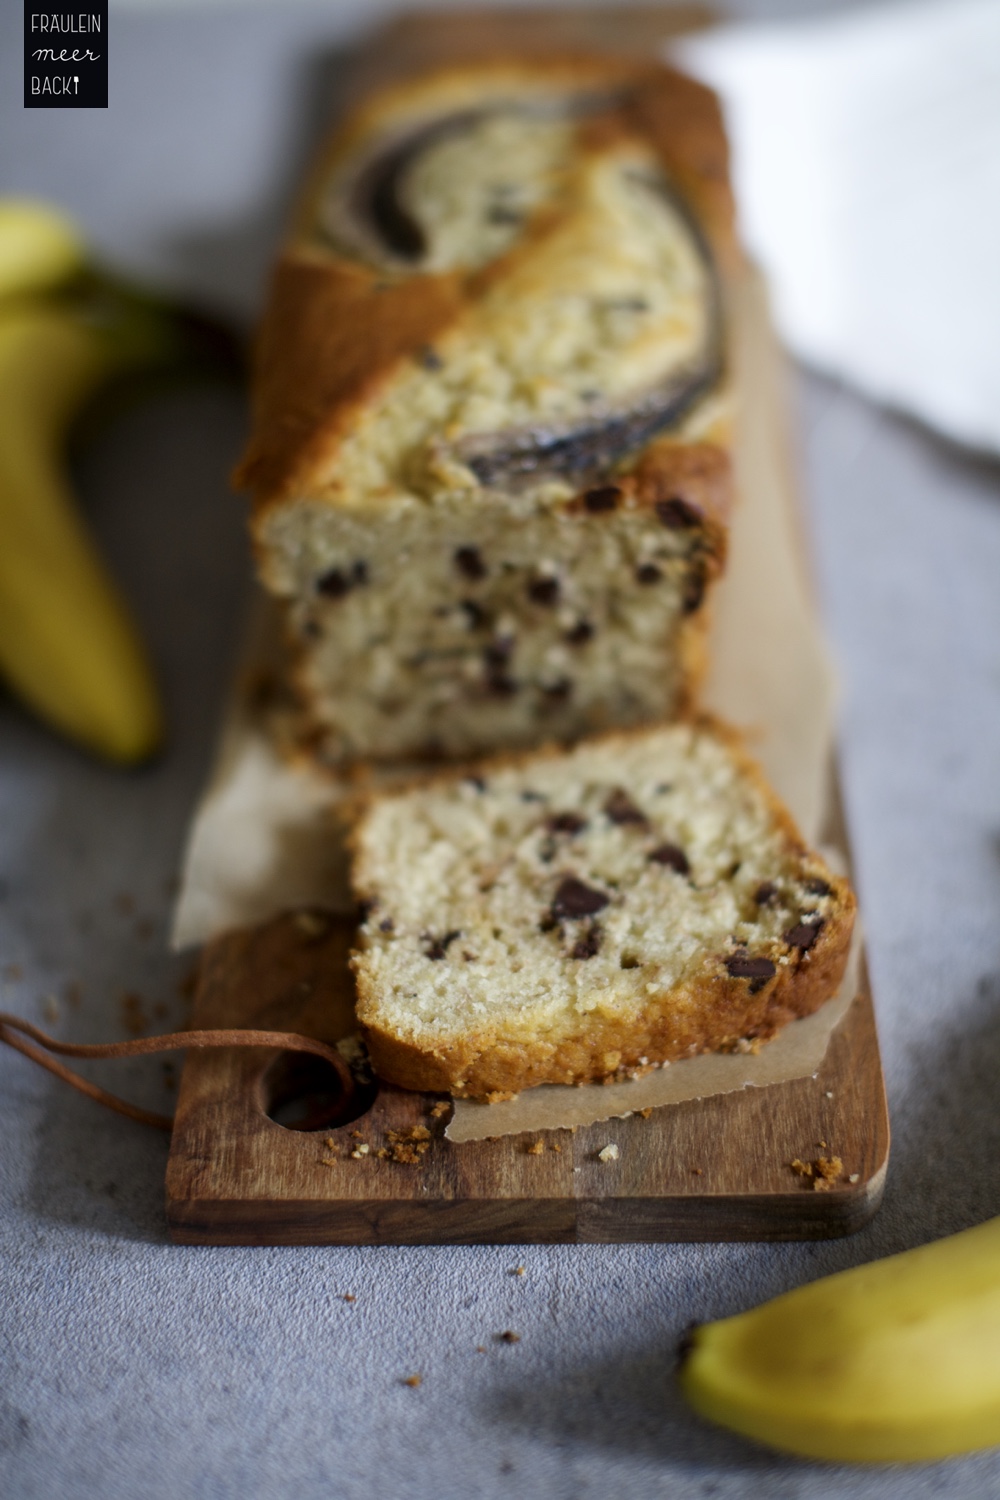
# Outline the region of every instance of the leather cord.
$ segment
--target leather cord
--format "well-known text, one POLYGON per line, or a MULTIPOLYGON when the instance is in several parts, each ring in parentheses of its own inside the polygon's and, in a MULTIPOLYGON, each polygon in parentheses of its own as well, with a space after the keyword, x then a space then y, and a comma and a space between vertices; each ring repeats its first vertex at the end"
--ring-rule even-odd
POLYGON ((56 1061, 45 1053, 85 1058, 121 1058, 180 1049, 236 1048, 257 1047, 309 1053, 321 1058, 335 1069, 346 1099, 354 1089, 354 1080, 346 1063, 335 1049, 316 1039, 293 1033, 258 1030, 238 1030, 218 1029, 184 1031, 108 1044, 77 1044, 58 1041, 23 1019, 0 1011, 0 1041, 16 1050, 93 1100, 131 1119, 165 1130, 172 1129, 173 1117, 141 1108, 109 1092, 56 1061))

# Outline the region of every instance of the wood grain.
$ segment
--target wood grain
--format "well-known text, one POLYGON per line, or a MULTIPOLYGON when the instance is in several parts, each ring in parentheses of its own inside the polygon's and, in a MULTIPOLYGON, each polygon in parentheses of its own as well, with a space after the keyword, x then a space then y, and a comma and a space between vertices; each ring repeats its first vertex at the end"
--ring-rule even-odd
MULTIPOLYGON (((369 1110, 337 1127, 304 1132, 280 1126, 266 1114, 267 1075, 276 1054, 256 1050, 191 1054, 185 1062, 167 1176, 167 1209, 173 1239, 187 1243, 441 1243, 814 1238, 849 1233, 867 1221, 880 1201, 888 1148, 888 1123, 867 978, 862 991, 836 1034, 818 1078, 702 1100, 576 1130, 461 1144, 442 1138, 444 1120, 430 1118, 435 1098, 381 1086, 369 1110), (859 1178, 818 1194, 789 1168, 791 1161, 821 1155, 842 1157, 845 1175, 859 1178), (415 1165, 377 1158, 390 1133, 423 1124, 432 1130, 431 1148, 415 1165), (618 1162, 600 1162, 598 1152, 612 1138, 620 1150, 618 1162), (371 1149, 363 1158, 350 1155, 363 1140, 371 1149), (546 1148, 538 1155, 527 1149, 540 1139, 546 1148)), ((352 988, 346 960, 354 925, 342 918, 288 915, 220 939, 206 950, 193 1025, 279 1027, 335 1041, 352 1028, 352 988)))

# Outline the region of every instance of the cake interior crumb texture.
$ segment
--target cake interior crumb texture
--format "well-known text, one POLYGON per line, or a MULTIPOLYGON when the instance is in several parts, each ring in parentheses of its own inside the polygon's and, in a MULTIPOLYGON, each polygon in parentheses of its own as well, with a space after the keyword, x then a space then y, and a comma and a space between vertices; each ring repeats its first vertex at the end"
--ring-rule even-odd
MULTIPOLYGON (((336 513, 336 553, 323 551, 334 524, 328 507, 302 505, 285 514, 296 530, 303 577, 290 611, 295 630, 311 642, 299 665, 300 681, 324 732, 327 756, 335 761, 366 755, 385 760, 401 753, 455 756, 530 745, 546 738, 566 741, 596 729, 637 724, 670 716, 678 709, 698 668, 703 626, 698 616, 707 584, 719 567, 722 538, 686 500, 638 503, 629 483, 592 489, 579 503, 512 517, 509 505, 449 506, 399 515, 391 526, 363 514, 336 513)), ((681 477, 663 495, 698 490, 681 477)))
POLYGON ((793 1016, 815 1008, 832 994, 844 968, 854 906, 849 888, 800 843, 790 820, 731 737, 704 723, 683 723, 651 731, 606 736, 567 753, 533 755, 374 800, 355 833, 355 880, 367 912, 355 958, 360 1012, 379 1072, 403 1084, 482 1094, 546 1081, 569 1082, 611 1076, 753 1035, 768 1036, 793 1016))

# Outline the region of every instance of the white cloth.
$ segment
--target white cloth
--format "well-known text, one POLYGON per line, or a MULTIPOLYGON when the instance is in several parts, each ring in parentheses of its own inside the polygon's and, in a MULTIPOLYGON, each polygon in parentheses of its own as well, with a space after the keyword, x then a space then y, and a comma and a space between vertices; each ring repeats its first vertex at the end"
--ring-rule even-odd
POLYGON ((996 0, 926 0, 792 22, 733 26, 690 39, 671 49, 674 60, 721 91, 734 147, 735 178, 744 240, 771 276, 779 326, 793 352, 881 400, 910 412, 961 442, 1000 451, 1000 3, 996 0))

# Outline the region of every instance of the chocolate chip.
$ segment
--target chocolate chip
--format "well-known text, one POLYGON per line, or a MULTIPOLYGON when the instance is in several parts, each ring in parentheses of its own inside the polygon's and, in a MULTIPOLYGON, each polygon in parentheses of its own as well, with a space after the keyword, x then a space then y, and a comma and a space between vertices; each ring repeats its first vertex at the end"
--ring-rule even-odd
POLYGON ((390 916, 388 916, 379 923, 379 930, 384 933, 391 933, 394 929, 394 919, 390 916))
POLYGON ((670 868, 682 876, 687 876, 690 872, 690 865, 687 857, 683 850, 675 844, 666 841, 650 852, 649 860, 670 868))
POLYGON ((557 890, 551 906, 551 913, 554 918, 574 919, 595 914, 605 908, 609 903, 610 898, 602 892, 588 886, 574 876, 565 876, 561 882, 557 890))
POLYGON ((476 581, 483 579, 487 575, 487 570, 480 553, 479 549, 473 546, 461 546, 454 552, 454 563, 463 575, 471 580, 476 581))
POLYGON ((776 903, 779 897, 779 892, 777 887, 773 882, 765 881, 758 886, 754 894, 754 900, 757 905, 770 906, 776 903))
POLYGON ((566 633, 565 639, 568 644, 576 646, 587 644, 595 634, 594 626, 587 620, 581 619, 566 633))
POLYGON ((546 826, 550 832, 574 835, 585 829, 588 825, 587 819, 572 811, 567 811, 550 816, 546 822, 546 826))
POLYGON ((678 496, 668 499, 658 500, 655 504, 655 511, 658 518, 663 525, 671 529, 684 529, 698 526, 702 518, 699 510, 678 496))
POLYGON ((541 690, 547 700, 555 702, 564 701, 570 697, 573 687, 573 681, 568 678, 562 678, 552 683, 543 685, 541 690))
POLYGON ((804 889, 807 893, 822 897, 827 896, 831 894, 831 886, 824 880, 818 877, 814 877, 804 881, 804 889))
POLYGON ((425 956, 429 959, 435 961, 443 960, 446 956, 448 947, 461 935, 460 930, 454 930, 446 933, 438 939, 425 935, 425 941, 429 941, 429 945, 425 950, 425 956))
POLYGON ((479 604, 469 599, 462 599, 460 603, 460 607, 466 615, 469 628, 474 629, 482 627, 487 621, 486 613, 479 604))
POLYGON ((463 778, 464 783, 470 785, 479 793, 485 792, 486 788, 486 782, 482 777, 475 775, 470 775, 463 778))
POLYGON ((329 570, 316 580, 316 591, 328 598, 340 598, 346 596, 354 585, 348 573, 336 568, 329 570))
POLYGON ((577 960, 588 960, 596 955, 600 950, 602 939, 602 932, 598 923, 592 923, 584 934, 574 945, 569 956, 577 960))
POLYGON ((651 563, 643 563, 635 569, 635 576, 640 585, 651 585, 661 580, 662 573, 659 567, 651 563))
POLYGON ((560 925, 556 917, 550 912, 546 912, 539 921, 539 930, 543 933, 548 933, 558 928, 560 925))
POLYGON ((775 964, 765 957, 752 957, 745 953, 736 953, 726 960, 726 969, 731 977, 748 979, 750 993, 757 993, 777 972, 775 964))
POLYGON ((558 602, 560 594, 560 583, 557 577, 546 576, 530 581, 527 591, 529 597, 534 603, 548 607, 554 606, 558 602))
POLYGON ((443 361, 436 351, 431 346, 424 346, 420 351, 419 356, 419 360, 424 369, 431 371, 438 371, 443 368, 443 361))
POLYGON ((804 951, 809 950, 815 942, 824 924, 820 921, 815 923, 799 922, 783 934, 784 941, 791 947, 804 951))
POLYGON ((586 491, 583 497, 584 504, 588 512, 595 514, 615 510, 622 493, 618 486, 608 485, 594 488, 586 491))
POLYGON ((377 905, 377 901, 373 899, 358 901, 356 910, 358 923, 362 925, 367 922, 368 918, 377 905))
POLYGON ((330 569, 316 580, 316 590, 328 598, 343 598, 355 587, 362 586, 369 581, 368 564, 363 559, 354 562, 350 569, 344 570, 337 568, 330 569))
POLYGON ((618 788, 611 792, 604 805, 603 812, 616 825, 627 825, 648 826, 648 820, 643 812, 635 804, 623 789, 618 788))
POLYGON ((698 562, 694 565, 689 579, 685 587, 682 599, 682 611, 686 614, 691 614, 699 608, 703 600, 707 583, 707 571, 703 563, 698 562))
POLYGON ((500 668, 504 667, 512 654, 514 647, 514 641, 512 637, 506 636, 497 636, 483 649, 483 657, 488 666, 500 668))

